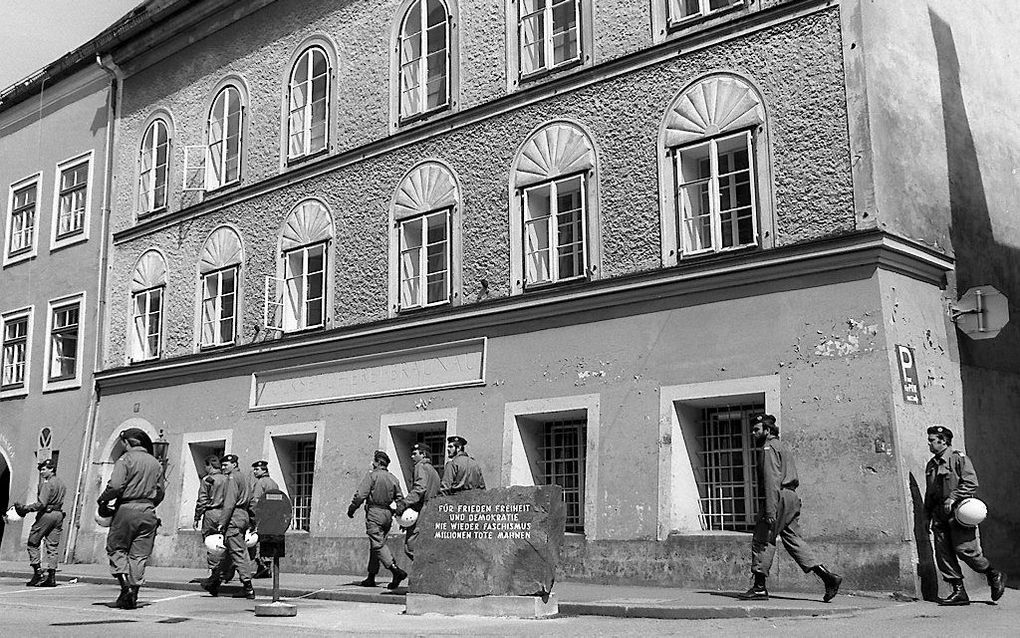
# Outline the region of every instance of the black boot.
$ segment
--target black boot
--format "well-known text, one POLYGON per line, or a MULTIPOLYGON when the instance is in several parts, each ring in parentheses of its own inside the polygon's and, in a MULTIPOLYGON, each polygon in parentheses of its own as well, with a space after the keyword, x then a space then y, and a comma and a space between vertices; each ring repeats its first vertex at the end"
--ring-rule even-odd
POLYGON ((766 576, 758 573, 754 573, 754 582, 751 588, 738 596, 744 600, 769 600, 769 595, 766 586, 766 576))
POLYGON ((241 580, 242 589, 243 590, 233 595, 234 598, 245 598, 251 600, 255 600, 256 596, 251 580, 241 580))
POLYGON ((213 597, 218 597, 220 584, 221 583, 219 573, 217 570, 213 570, 209 578, 201 582, 200 586, 208 592, 213 597))
POLYGON ((376 587, 377 585, 375 578, 376 574, 369 574, 366 579, 365 579, 358 584, 363 587, 376 587))
POLYGON ((390 569, 392 573, 392 580, 387 586, 388 589, 393 590, 397 589, 402 581, 407 578, 407 573, 403 570, 394 562, 394 563, 390 569))
POLYGON ((940 599, 938 604, 941 606, 960 606, 969 605, 969 599, 962 580, 951 581, 952 589, 950 595, 943 599, 940 599))
POLYGON ((121 589, 120 593, 114 605, 116 608, 127 609, 132 608, 127 606, 130 602, 131 593, 126 574, 115 574, 121 589))
POLYGON ((32 577, 25 583, 26 586, 33 587, 38 585, 45 578, 39 564, 32 564, 31 566, 34 572, 32 577))
POLYGON ((124 609, 137 609, 137 601, 139 589, 139 586, 135 585, 129 587, 128 593, 125 602, 122 607, 124 609))
POLYGON ((831 572, 823 565, 818 565, 811 570, 820 577, 824 584, 825 588, 825 592, 823 598, 823 602, 830 602, 837 594, 843 579, 840 575, 831 572))
POLYGON ((36 586, 39 587, 56 587, 57 585, 55 578, 55 569, 47 569, 45 579, 40 581, 36 586))
POLYGON ((991 597, 993 602, 998 600, 1003 596, 1006 585, 1007 578, 1005 573, 990 567, 986 572, 986 578, 991 590, 991 597))

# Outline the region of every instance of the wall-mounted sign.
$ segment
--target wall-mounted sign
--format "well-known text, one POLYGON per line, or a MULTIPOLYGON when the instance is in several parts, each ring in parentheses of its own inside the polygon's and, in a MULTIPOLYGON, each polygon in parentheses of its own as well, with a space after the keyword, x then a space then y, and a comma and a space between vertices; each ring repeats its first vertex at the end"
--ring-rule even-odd
POLYGON ((907 346, 896 345, 896 350, 904 401, 911 404, 922 405, 918 373, 913 349, 907 346))

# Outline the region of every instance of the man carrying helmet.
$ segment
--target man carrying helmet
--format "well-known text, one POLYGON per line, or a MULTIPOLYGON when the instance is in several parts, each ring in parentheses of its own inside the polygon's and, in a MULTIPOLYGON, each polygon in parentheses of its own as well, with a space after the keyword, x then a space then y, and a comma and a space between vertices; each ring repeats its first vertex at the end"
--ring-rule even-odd
MULTIPOLYGON (((200 524, 203 538, 217 533, 223 522, 227 477, 220 472, 220 456, 213 454, 204 459, 206 473, 200 483, 196 504, 194 520, 194 526, 197 530, 200 524)), ((207 549, 207 564, 210 569, 210 576, 200 584, 207 589, 224 578, 225 558, 224 552, 207 549)))
POLYGON ((399 567, 385 542, 392 525, 393 512, 390 508, 391 504, 399 500, 402 496, 398 481, 388 470, 390 459, 386 451, 378 450, 374 453, 372 468, 362 479, 347 511, 348 518, 353 518, 358 508, 364 503, 366 515, 366 533, 370 542, 370 555, 367 578, 359 584, 365 587, 376 587, 375 579, 381 564, 392 572, 392 580, 387 587, 395 590, 407 576, 406 572, 399 567))
MULTIPOLYGON (((278 484, 269 476, 268 461, 264 460, 259 460, 252 463, 252 487, 250 501, 250 510, 252 514, 252 520, 250 526, 251 530, 257 530, 258 524, 258 504, 267 491, 274 490, 279 490, 278 484)), ((271 563, 257 554, 258 548, 253 546, 249 550, 249 557, 254 561, 256 567, 254 578, 267 578, 272 576, 271 563)))
POLYGON ((447 454, 449 459, 445 466, 441 483, 440 493, 444 495, 452 495, 464 491, 475 489, 485 490, 486 488, 480 465, 477 461, 468 455, 465 449, 467 442, 465 438, 460 436, 450 436, 447 440, 447 454))
POLYGON ((15 510, 20 516, 24 516, 29 512, 36 512, 36 517, 27 541, 27 549, 31 566, 35 572, 25 586, 56 587, 55 574, 59 559, 58 549, 61 539, 65 514, 62 509, 66 493, 66 488, 62 481, 55 476, 56 464, 51 458, 38 463, 39 479, 36 502, 26 505, 14 504, 15 510), (46 562, 46 571, 42 571, 40 545, 45 546, 46 562))
POLYGON ((120 434, 120 438, 127 449, 116 461, 107 486, 97 500, 101 512, 108 510, 116 500, 116 507, 108 532, 106 548, 113 574, 121 586, 121 592, 114 606, 124 609, 136 609, 138 590, 143 582, 146 565, 151 555, 159 522, 155 510, 164 497, 162 467, 152 454, 152 440, 144 431, 131 427, 120 434))
MULTIPOLYGON (((439 493, 441 480, 438 473, 433 466, 429 457, 430 449, 424 442, 413 445, 410 457, 414 464, 412 485, 406 497, 396 499, 396 515, 401 516, 405 510, 410 509, 420 513, 425 504, 439 493)), ((416 543, 419 533, 416 522, 405 528, 405 553, 413 562, 416 543)))
MULTIPOLYGON (((242 585, 242 591, 234 596, 255 600, 255 593, 252 583, 252 566, 244 536, 250 525, 250 497, 251 489, 248 479, 238 471, 238 456, 231 454, 221 457, 221 471, 226 477, 224 496, 223 514, 217 532, 224 534, 224 542, 228 556, 224 561, 229 559, 236 569, 242 585)), ((219 582, 219 571, 217 577, 212 579, 208 586, 203 586, 214 596, 218 595, 219 582)))
POLYGON ((973 496, 978 486, 976 473, 968 458, 961 452, 952 448, 953 432, 943 425, 933 425, 927 429, 928 446, 934 457, 927 462, 925 470, 926 480, 925 509, 933 532, 936 564, 945 581, 951 585, 952 591, 947 597, 938 601, 942 606, 960 606, 969 604, 969 598, 965 589, 959 561, 961 559, 974 570, 985 575, 991 590, 992 601, 997 601, 1004 593, 1006 578, 1004 573, 991 567, 988 560, 983 554, 976 534, 977 528, 963 525, 956 520, 954 509, 965 499, 973 496))

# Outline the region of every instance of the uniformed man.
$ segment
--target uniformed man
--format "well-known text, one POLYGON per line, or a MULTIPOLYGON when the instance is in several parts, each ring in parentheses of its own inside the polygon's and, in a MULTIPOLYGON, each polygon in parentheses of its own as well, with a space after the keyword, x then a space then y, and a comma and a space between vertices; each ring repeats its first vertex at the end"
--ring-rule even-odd
MULTIPOLYGON (((250 507, 252 514, 251 529, 258 530, 258 504, 267 491, 274 490, 279 490, 279 486, 269 475, 267 460, 259 460, 252 463, 252 489, 250 507)), ((253 547, 249 549, 249 554, 256 566, 254 578, 267 578, 272 576, 271 563, 257 554, 259 548, 253 547)))
MULTIPOLYGON (((228 479, 220 470, 220 456, 213 454, 204 458, 205 474, 200 483, 196 504, 194 520, 194 526, 197 530, 200 524, 203 538, 216 534, 224 522, 224 501, 228 479)), ((207 551, 207 564, 210 570, 210 576, 200 584, 207 588, 224 579, 228 561, 225 555, 207 551)))
POLYGON ((752 563, 751 570, 754 580, 753 586, 740 597, 747 600, 768 600, 766 582, 776 551, 776 537, 781 538, 787 551, 804 573, 813 572, 820 577, 825 587, 823 602, 830 602, 837 594, 843 578, 830 571, 818 561, 801 535, 799 527, 801 501, 796 492, 799 482, 792 454, 787 446, 778 438, 779 430, 774 416, 767 414, 758 414, 752 420, 752 434, 756 443, 762 446, 761 462, 759 468, 759 492, 765 503, 764 511, 760 512, 752 539, 752 563))
MULTIPOLYGON (((250 524, 250 502, 251 487, 247 478, 241 475, 238 469, 238 456, 231 454, 221 457, 221 472, 227 477, 223 508, 224 512, 222 522, 217 531, 224 534, 227 556, 236 568, 243 590, 234 596, 255 600, 255 593, 252 583, 252 567, 244 535, 250 524)), ((214 596, 218 594, 219 581, 215 578, 206 589, 214 596)))
POLYGON ((391 505, 402 497, 398 481, 388 470, 390 460, 386 451, 378 450, 374 454, 372 468, 363 478, 353 497, 347 513, 349 518, 353 518, 358 508, 364 503, 366 515, 366 531, 370 544, 370 555, 367 578, 361 582, 361 586, 376 587, 375 578, 381 565, 392 571, 392 579, 387 588, 396 589, 407 576, 406 572, 399 567, 385 542, 392 525, 393 512, 391 505))
POLYGON ((106 547, 111 567, 111 572, 121 585, 121 592, 114 606, 124 609, 136 609, 138 590, 143 583, 146 565, 151 554, 159 522, 155 510, 164 497, 164 490, 161 465, 152 455, 152 440, 143 430, 131 428, 121 433, 120 438, 127 449, 117 460, 106 488, 98 498, 99 509, 106 512, 116 500, 116 508, 109 528, 106 547))
POLYGON ((978 486, 976 473, 969 459, 961 452, 952 448, 953 432, 943 425, 933 425, 927 429, 928 446, 933 455, 925 467, 926 483, 925 507, 934 537, 934 551, 937 566, 945 581, 951 585, 952 591, 947 598, 939 599, 939 604, 945 606, 969 605, 969 598, 965 589, 959 560, 961 559, 974 570, 985 575, 991 590, 992 601, 997 601, 1004 593, 1007 575, 992 567, 982 552, 975 527, 966 527, 956 521, 954 509, 963 499, 973 496, 978 486))
MULTIPOLYGON (((426 444, 418 443, 413 446, 410 455, 413 464, 413 481, 407 496, 396 501, 396 515, 401 515, 405 510, 410 509, 421 512, 425 504, 439 493, 441 480, 438 473, 433 466, 430 459, 430 449, 426 444)), ((410 560, 414 561, 414 553, 419 532, 417 523, 405 528, 405 553, 410 560)))
POLYGON ((26 505, 15 503, 15 509, 19 515, 24 516, 30 512, 36 512, 36 517, 27 541, 27 549, 31 566, 35 572, 25 586, 56 587, 55 574, 59 559, 58 550, 62 535, 64 518, 63 505, 66 493, 66 488, 63 482, 55 476, 56 465, 51 458, 38 463, 39 479, 36 502, 26 505), (46 571, 41 568, 40 544, 45 547, 46 561, 46 571))
POLYGON ((464 491, 475 489, 485 490, 485 484, 480 465, 477 461, 468 455, 465 449, 467 442, 465 438, 460 436, 450 436, 447 440, 447 454, 449 459, 445 466, 441 483, 440 493, 444 495, 452 495, 464 491))

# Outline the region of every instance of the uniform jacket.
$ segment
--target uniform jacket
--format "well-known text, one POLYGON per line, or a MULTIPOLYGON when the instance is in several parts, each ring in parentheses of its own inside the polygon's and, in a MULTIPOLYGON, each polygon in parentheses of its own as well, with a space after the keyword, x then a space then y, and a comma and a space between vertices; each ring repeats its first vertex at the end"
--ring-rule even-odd
POLYGON ((66 494, 66 487, 62 481, 54 475, 40 483, 37 489, 37 501, 24 507, 26 511, 34 511, 41 515, 48 512, 55 511, 62 511, 63 504, 66 494))
POLYGON ((763 445, 760 469, 760 480, 761 494, 765 502, 765 517, 771 519, 777 519, 782 489, 796 490, 799 485, 799 480, 792 454, 786 445, 777 437, 769 436, 763 445))
POLYGON ((460 452, 446 463, 441 484, 441 492, 445 494, 455 494, 459 492, 475 489, 485 490, 485 484, 480 465, 464 451, 460 452))
POLYGON ((99 500, 105 502, 115 498, 121 503, 142 500, 149 500, 156 506, 162 501, 164 494, 162 482, 162 467, 156 459, 142 448, 133 447, 127 450, 115 463, 110 480, 99 500))
POLYGON ((247 529, 250 519, 249 514, 251 487, 248 479, 237 469, 229 474, 225 474, 226 480, 224 499, 224 510, 230 513, 229 526, 240 530, 247 529))
POLYGON ((228 478, 218 471, 205 476, 200 483, 195 511, 195 519, 197 520, 207 515, 216 518, 216 513, 221 512, 225 502, 227 484, 228 478))
POLYGON ((948 447, 942 453, 929 460, 925 468, 926 482, 925 509, 929 517, 947 518, 942 508, 948 498, 955 502, 974 495, 978 486, 978 481, 976 473, 968 458, 961 452, 948 447))
POLYGON ((279 490, 278 484, 271 478, 268 475, 257 479, 253 476, 250 500, 250 509, 253 514, 257 515, 257 510, 260 499, 264 496, 267 491, 274 490, 279 490))
POLYGON ((373 508, 380 508, 388 511, 391 503, 401 498, 402 494, 396 477, 387 470, 382 468, 376 468, 366 473, 352 499, 351 508, 355 509, 365 502, 366 511, 373 508))
POLYGON ((404 499, 404 504, 407 508, 420 511, 425 504, 439 493, 441 482, 438 474, 428 458, 422 458, 415 464, 413 472, 413 482, 408 494, 404 499))

